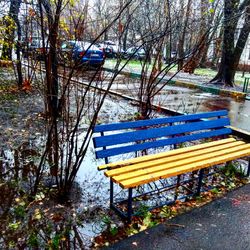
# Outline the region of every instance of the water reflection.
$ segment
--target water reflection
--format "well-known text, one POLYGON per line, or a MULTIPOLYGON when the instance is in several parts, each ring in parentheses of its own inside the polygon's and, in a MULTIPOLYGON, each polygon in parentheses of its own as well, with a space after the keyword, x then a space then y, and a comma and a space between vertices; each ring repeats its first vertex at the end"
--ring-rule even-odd
POLYGON ((250 108, 250 101, 246 100, 241 100, 237 101, 231 97, 227 97, 216 95, 209 93, 204 93, 199 90, 190 89, 182 88, 181 89, 174 87, 169 86, 161 95, 161 102, 164 106, 177 111, 185 113, 192 113, 208 111, 214 111, 223 109, 227 109, 229 112, 229 116, 231 121, 231 125, 244 130, 250 131, 250 116, 249 112, 250 108))
MULTIPOLYGON (((246 100, 240 100, 238 101, 232 98, 216 95, 209 93, 205 93, 200 90, 194 89, 190 89, 182 87, 169 86, 165 86, 163 90, 158 95, 154 97, 154 104, 162 106, 179 112, 186 113, 194 113, 208 111, 214 111, 224 109, 228 109, 231 122, 232 126, 248 131, 250 131, 250 117, 249 113, 250 107, 250 101, 246 100)), ((132 85, 126 86, 126 88, 122 87, 118 85, 116 91, 120 91, 127 95, 131 95, 136 98, 134 87, 132 92, 132 85)))
POLYGON ((183 106, 182 111, 188 113, 193 111, 197 108, 196 112, 210 111, 214 111, 224 109, 228 110, 232 126, 234 126, 247 131, 250 131, 250 117, 249 113, 250 107, 250 101, 246 100, 241 101, 237 101, 233 98, 220 96, 211 94, 203 93, 185 93, 181 92, 179 96, 174 98, 174 102, 168 103, 173 107, 178 107, 180 110, 180 103, 183 103, 183 99, 190 103, 189 109, 187 109, 187 105, 183 106))

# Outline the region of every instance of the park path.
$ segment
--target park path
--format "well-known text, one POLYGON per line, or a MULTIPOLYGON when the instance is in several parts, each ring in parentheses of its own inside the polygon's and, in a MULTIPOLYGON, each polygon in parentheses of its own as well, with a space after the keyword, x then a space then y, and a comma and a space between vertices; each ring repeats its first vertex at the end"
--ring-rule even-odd
POLYGON ((161 224, 153 228, 144 231, 138 234, 121 241, 105 249, 110 250, 178 250, 212 250, 250 250, 250 184, 240 188, 229 193, 224 197, 199 208, 195 209, 185 214, 175 217, 166 224, 161 224))
MULTIPOLYGON (((165 86, 161 92, 154 100, 154 104, 162 106, 181 113, 194 113, 199 112, 212 111, 224 109, 228 110, 232 126, 240 129, 244 131, 250 132, 250 100, 244 99, 236 99, 232 97, 228 96, 223 96, 216 94, 208 93, 198 88, 191 88, 185 87, 185 83, 190 83, 195 86, 196 85, 202 85, 206 86, 211 87, 211 85, 204 84, 210 81, 211 77, 192 74, 192 75, 185 73, 180 72, 178 75, 173 78, 174 81, 183 82, 182 86, 169 85, 165 86)), ((114 85, 112 89, 118 92, 137 98, 134 91, 135 85, 131 82, 129 86, 124 86, 121 84, 114 85)), ((128 67, 124 69, 125 75, 134 74, 138 74, 141 72, 137 69, 128 67)), ((170 77, 166 75, 163 79, 167 80, 170 77)), ((225 91, 230 91, 230 89, 226 89, 225 91)), ((107 67, 112 70, 111 66, 107 67)), ((240 88, 236 88, 239 90, 240 88)))

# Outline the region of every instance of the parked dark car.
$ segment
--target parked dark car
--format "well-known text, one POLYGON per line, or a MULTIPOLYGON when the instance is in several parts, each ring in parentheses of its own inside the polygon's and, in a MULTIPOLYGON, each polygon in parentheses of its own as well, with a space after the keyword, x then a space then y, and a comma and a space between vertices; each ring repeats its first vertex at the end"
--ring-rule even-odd
POLYGON ((109 40, 98 44, 97 46, 104 52, 106 57, 108 58, 112 58, 123 57, 124 51, 121 47, 121 46, 114 42, 109 40))
POLYGON ((144 48, 134 47, 130 47, 132 48, 128 48, 125 53, 124 56, 125 58, 129 58, 137 60, 144 60, 146 57, 146 53, 144 48))
POLYGON ((124 56, 125 52, 121 47, 120 45, 114 45, 112 46, 113 52, 113 57, 117 58, 121 57, 122 59, 124 56))
POLYGON ((99 43, 95 45, 97 46, 97 47, 104 52, 106 58, 113 58, 113 51, 112 47, 108 45, 104 45, 103 43, 99 43))
POLYGON ((101 50, 96 46, 88 42, 82 41, 67 41, 62 44, 60 54, 60 62, 63 63, 68 64, 72 62, 77 63, 78 66, 88 66, 92 67, 93 66, 98 67, 104 64, 105 58, 104 52, 101 50))

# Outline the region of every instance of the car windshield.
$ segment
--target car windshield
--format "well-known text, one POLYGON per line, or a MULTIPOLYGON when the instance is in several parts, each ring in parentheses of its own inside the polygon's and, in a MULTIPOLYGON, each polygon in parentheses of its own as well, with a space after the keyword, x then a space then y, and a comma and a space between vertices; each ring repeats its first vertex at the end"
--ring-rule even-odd
POLYGON ((76 46, 76 42, 72 41, 67 41, 69 42, 64 42, 61 47, 63 49, 71 49, 75 47, 76 46))
POLYGON ((82 41, 84 42, 79 42, 79 44, 78 44, 82 49, 87 50, 100 50, 97 46, 88 42, 82 41))
POLYGON ((126 52, 131 53, 135 53, 133 52, 140 53, 145 53, 145 50, 142 48, 133 47, 126 50, 128 51, 126 52))
POLYGON ((104 41, 103 43, 106 45, 115 45, 115 42, 111 41, 104 41))
POLYGON ((94 44, 92 44, 88 42, 84 41, 66 41, 68 42, 64 42, 61 47, 63 49, 75 49, 79 50, 77 49, 86 50, 101 50, 94 44))

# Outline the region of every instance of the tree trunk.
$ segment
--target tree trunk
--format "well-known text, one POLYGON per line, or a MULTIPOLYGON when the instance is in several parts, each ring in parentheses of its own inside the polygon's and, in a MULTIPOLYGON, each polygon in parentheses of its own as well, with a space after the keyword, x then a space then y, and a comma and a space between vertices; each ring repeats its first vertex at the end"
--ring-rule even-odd
POLYGON ((250 2, 248 7, 247 5, 245 17, 245 22, 242 28, 238 39, 234 50, 234 54, 233 58, 234 68, 237 69, 240 59, 242 53, 246 44, 247 40, 249 36, 250 30, 250 2))
POLYGON ((244 48, 250 31, 250 27, 249 23, 250 19, 250 0, 245 0, 238 8, 239 0, 224 0, 224 32, 222 53, 222 57, 219 70, 217 74, 211 82, 222 85, 223 84, 229 86, 234 86, 234 79, 241 55, 244 48), (239 37, 237 41, 236 46, 234 46, 234 41, 235 41, 234 37, 236 29, 240 16, 238 12, 241 10, 243 5, 246 11, 244 22, 239 37))
POLYGON ((197 68, 201 61, 205 53, 206 54, 207 54, 208 46, 208 39, 209 37, 208 32, 209 28, 208 23, 208 16, 207 14, 209 10, 208 8, 209 4, 208 0, 204 1, 204 0, 200 2, 200 13, 201 17, 199 35, 199 40, 197 44, 197 48, 189 59, 184 68, 183 71, 188 73, 193 74, 195 69, 197 68))
MULTIPOLYGON (((14 19, 17 26, 17 42, 16 49, 17 59, 16 66, 18 78, 18 87, 21 88, 23 83, 22 67, 21 60, 21 39, 22 33, 20 23, 18 18, 18 14, 16 15, 14 15, 13 18, 14 19)), ((16 0, 18 1, 17 6, 18 9, 17 13, 19 12, 20 4, 21 4, 21 0, 16 0)))
POLYGON ((209 44, 207 43, 204 48, 203 53, 199 66, 202 68, 206 68, 207 66, 207 61, 208 61, 207 57, 209 46, 209 44))
POLYGON ((21 56, 21 29, 20 24, 18 19, 17 30, 18 28, 18 39, 16 48, 17 60, 16 64, 18 79, 18 86, 19 88, 22 87, 23 81, 22 69, 21 56))
POLYGON ((12 49, 14 42, 14 36, 15 28, 13 22, 12 24, 12 20, 14 21, 17 26, 18 26, 17 22, 18 18, 18 15, 21 3, 21 0, 11 0, 9 12, 9 16, 10 20, 6 20, 6 28, 4 41, 2 51, 1 59, 10 60, 12 60, 12 49))
POLYGON ((181 70, 183 68, 184 60, 185 59, 183 59, 185 55, 184 54, 184 44, 186 33, 187 28, 189 19, 191 6, 192 2, 192 0, 188 0, 185 16, 185 18, 182 31, 181 30, 181 34, 178 45, 178 70, 181 70))
POLYGON ((215 40, 214 44, 213 53, 212 63, 212 67, 216 67, 217 69, 218 65, 219 58, 221 58, 222 49, 222 45, 223 29, 224 31, 223 27, 221 27, 219 35, 215 40))
MULTIPOLYGON (((44 48, 44 53, 46 73, 46 94, 47 102, 46 113, 48 117, 49 130, 48 135, 47 143, 48 153, 48 158, 50 162, 50 167, 51 175, 56 177, 57 185, 58 183, 59 154, 59 146, 57 126, 58 114, 58 93, 59 83, 58 68, 57 49, 57 45, 59 22, 60 16, 62 9, 62 1, 60 0, 57 3, 56 10, 54 16, 53 15, 52 8, 48 0, 40 0, 39 4, 41 19, 41 27, 42 39, 43 47, 46 48, 45 45, 44 22, 42 6, 45 8, 46 14, 49 21, 48 25, 49 33, 48 39, 49 43, 49 49, 48 53, 44 48)), ((62 185, 62 181, 60 181, 60 185, 62 185)))
POLYGON ((183 71, 188 73, 193 74, 195 69, 196 69, 200 62, 201 58, 201 57, 203 54, 205 49, 207 37, 207 34, 203 34, 205 35, 202 35, 197 45, 197 48, 189 59, 185 66, 184 65, 183 71))
MULTIPOLYGON (((48 109, 47 111, 50 118, 52 119, 57 116, 58 100, 58 81, 59 83, 58 68, 57 47, 57 43, 59 23, 62 1, 58 1, 55 17, 53 17, 51 6, 47 0, 42 0, 41 3, 44 7, 49 21, 49 35, 48 39, 49 43, 49 51, 47 56, 45 49, 44 52, 46 72, 47 92, 48 109)), ((42 32, 43 40, 43 45, 45 48, 45 38, 42 32)), ((42 15, 42 10, 40 6, 40 11, 42 15)), ((43 33, 44 28, 41 26, 43 33)), ((41 15, 42 21, 44 21, 41 15)))

